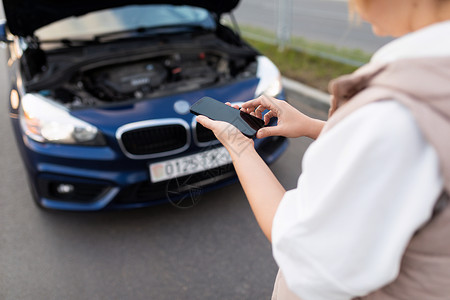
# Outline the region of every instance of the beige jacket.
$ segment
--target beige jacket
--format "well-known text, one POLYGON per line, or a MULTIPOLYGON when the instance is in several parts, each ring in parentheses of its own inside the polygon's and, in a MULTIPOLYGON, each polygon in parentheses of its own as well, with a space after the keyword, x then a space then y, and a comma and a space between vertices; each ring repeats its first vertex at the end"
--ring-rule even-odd
MULTIPOLYGON (((450 57, 405 59, 382 65, 369 64, 359 69, 355 73, 338 78, 330 84, 330 91, 333 96, 330 111, 330 118, 322 132, 324 134, 340 121, 359 108, 371 102, 395 99, 410 109, 428 142, 435 148, 439 158, 444 181, 444 190, 440 199, 436 199, 436 206, 435 213, 430 221, 417 232, 411 240, 404 254, 399 275, 393 282, 366 296, 355 299, 382 300, 400 299, 409 300, 437 300, 450 299, 450 205, 447 206, 447 194, 450 194, 450 57)), ((299 299, 289 291, 280 272, 274 289, 273 300, 299 299)))

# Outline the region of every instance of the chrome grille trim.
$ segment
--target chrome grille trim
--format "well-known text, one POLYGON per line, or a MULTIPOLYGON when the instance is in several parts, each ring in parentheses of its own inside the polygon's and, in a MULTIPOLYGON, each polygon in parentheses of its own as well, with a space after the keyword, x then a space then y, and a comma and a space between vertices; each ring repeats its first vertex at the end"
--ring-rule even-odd
POLYGON ((160 119, 148 120, 125 124, 118 128, 116 132, 115 136, 122 151, 128 158, 135 159, 147 159, 154 158, 163 157, 180 153, 184 151, 190 147, 191 141, 190 129, 189 125, 185 120, 177 118, 167 118, 165 119, 160 119), (163 126, 164 125, 182 125, 186 130, 186 144, 182 147, 173 150, 156 153, 140 155, 133 154, 128 152, 123 143, 122 139, 122 135, 127 132, 133 130, 151 127, 163 126))
POLYGON ((197 133, 197 123, 196 118, 195 116, 192 120, 191 125, 194 143, 199 147, 205 147, 215 145, 220 143, 219 139, 218 141, 217 139, 206 142, 201 142, 198 140, 197 133))

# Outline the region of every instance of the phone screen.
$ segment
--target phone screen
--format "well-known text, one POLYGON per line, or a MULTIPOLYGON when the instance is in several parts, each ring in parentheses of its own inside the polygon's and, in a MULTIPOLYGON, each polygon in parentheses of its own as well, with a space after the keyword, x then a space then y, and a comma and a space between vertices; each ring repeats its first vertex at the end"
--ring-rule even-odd
POLYGON ((193 114, 200 115, 204 115, 208 117, 213 120, 223 121, 227 122, 231 124, 241 131, 245 136, 252 138, 256 135, 256 133, 260 128, 264 127, 264 121, 247 113, 241 111, 209 97, 204 97, 199 100, 191 106, 190 110, 193 114))

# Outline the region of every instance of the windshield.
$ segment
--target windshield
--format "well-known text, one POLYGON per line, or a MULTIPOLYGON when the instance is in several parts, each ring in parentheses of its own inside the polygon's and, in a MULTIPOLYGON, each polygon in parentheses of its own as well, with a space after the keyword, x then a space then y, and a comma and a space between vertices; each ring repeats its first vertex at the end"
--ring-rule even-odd
POLYGON ((78 38, 91 38, 94 36, 112 32, 116 32, 142 28, 177 25, 187 25, 185 24, 200 26, 206 29, 215 29, 215 24, 214 19, 208 11, 202 8, 187 6, 161 5, 134 5, 130 6, 109 9, 93 12, 82 16, 66 18, 43 27, 35 32, 36 36, 41 40, 69 39, 78 38))

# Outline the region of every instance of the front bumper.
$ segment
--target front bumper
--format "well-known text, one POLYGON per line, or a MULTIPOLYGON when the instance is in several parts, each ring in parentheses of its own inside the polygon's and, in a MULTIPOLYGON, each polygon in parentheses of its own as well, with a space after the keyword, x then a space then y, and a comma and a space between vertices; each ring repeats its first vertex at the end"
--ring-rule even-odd
MULTIPOLYGON (((180 202, 184 199, 193 197, 215 189, 228 185, 237 181, 237 177, 232 164, 227 165, 190 175, 151 184, 148 166, 150 162, 145 160, 119 159, 107 148, 84 147, 83 151, 78 151, 77 157, 73 157, 74 150, 72 146, 54 145, 48 146, 35 142, 25 137, 27 157, 31 160, 27 165, 30 177, 30 182, 36 202, 41 206, 49 209, 83 211, 93 211, 105 209, 116 209, 135 208, 170 203, 184 207, 180 202), (51 147, 57 147, 58 155, 64 155, 64 148, 71 157, 61 157, 57 160, 52 154, 51 147), (43 152, 39 147, 46 147, 44 156, 43 152)), ((265 162, 269 164, 281 156, 288 144, 288 139, 281 137, 270 137, 260 140, 255 140, 255 147, 265 162)))

